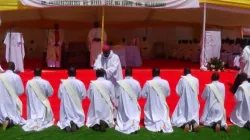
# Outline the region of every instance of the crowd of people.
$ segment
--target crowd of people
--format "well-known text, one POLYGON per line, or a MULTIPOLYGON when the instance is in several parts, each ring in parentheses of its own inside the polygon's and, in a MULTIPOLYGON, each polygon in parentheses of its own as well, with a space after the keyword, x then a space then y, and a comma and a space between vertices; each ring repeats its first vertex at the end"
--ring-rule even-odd
MULTIPOLYGON (((239 69, 240 65, 239 63, 240 55, 242 51, 241 42, 244 41, 247 43, 245 45, 250 44, 250 40, 243 40, 239 38, 233 39, 226 38, 221 40, 221 53, 220 57, 227 67, 239 69)), ((172 50, 171 49, 170 58, 181 60, 184 60, 194 62, 199 62, 200 56, 200 42, 196 39, 192 40, 179 40, 178 42, 178 46, 172 50)))
MULTIPOLYGON (((110 47, 106 45, 102 49, 103 53, 99 54, 96 59, 93 66, 96 73, 96 80, 91 81, 88 91, 80 80, 76 79, 76 70, 73 66, 68 69, 68 79, 61 80, 58 92, 58 96, 61 100, 60 109, 60 118, 57 124, 59 128, 67 132, 74 132, 85 125, 84 123, 86 119, 86 126, 96 131, 105 132, 107 128, 115 127, 115 130, 125 134, 133 134, 138 132, 140 128, 140 116, 142 111, 137 99, 142 97, 147 99, 144 109, 144 123, 147 130, 154 132, 173 133, 173 126, 183 128, 184 132, 190 132, 188 131, 198 132, 200 124, 213 128, 217 132, 222 131, 231 132, 226 122, 226 113, 224 105, 225 95, 225 85, 219 81, 219 73, 213 73, 211 77, 211 83, 207 84, 201 96, 206 102, 201 119, 199 115, 200 106, 198 98, 199 94, 199 80, 191 74, 191 70, 185 67, 184 72, 176 86, 176 92, 179 96, 179 100, 173 113, 171 119, 170 117, 168 104, 165 99, 171 94, 169 83, 166 79, 160 78, 160 68, 153 68, 152 73, 153 79, 147 81, 141 90, 139 82, 133 78, 132 69, 126 67, 125 74, 125 78, 123 79, 121 64, 117 55, 113 53, 110 47), (91 101, 86 118, 82 106, 82 99, 87 98, 91 101)), ((49 81, 41 78, 42 70, 37 67, 34 71, 34 78, 28 81, 25 88, 27 96, 27 120, 24 120, 22 116, 23 105, 18 96, 24 93, 24 89, 22 81, 18 74, 14 74, 15 66, 14 62, 9 62, 7 71, 0 75, 0 124, 2 124, 4 131, 14 125, 21 125, 24 131, 40 131, 50 127, 54 124, 54 117, 48 97, 53 96, 53 89, 49 81)), ((236 104, 230 118, 232 123, 240 127, 244 127, 250 130, 250 85, 247 74, 241 72, 237 77, 232 90, 235 96, 236 104)))

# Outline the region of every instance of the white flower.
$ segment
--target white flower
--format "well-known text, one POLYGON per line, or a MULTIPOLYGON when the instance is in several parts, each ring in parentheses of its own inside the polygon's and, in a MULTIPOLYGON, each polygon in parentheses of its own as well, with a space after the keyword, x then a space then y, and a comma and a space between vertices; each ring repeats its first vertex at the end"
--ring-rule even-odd
POLYGON ((223 65, 226 63, 222 62, 222 66, 223 65))
POLYGON ((211 68, 215 68, 215 66, 213 65, 211 65, 211 68))

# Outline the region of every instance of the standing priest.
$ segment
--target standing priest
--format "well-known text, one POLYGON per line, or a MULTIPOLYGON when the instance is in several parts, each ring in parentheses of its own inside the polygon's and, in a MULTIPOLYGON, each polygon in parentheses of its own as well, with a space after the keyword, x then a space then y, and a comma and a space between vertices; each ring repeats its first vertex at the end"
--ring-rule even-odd
POLYGON ((101 69, 103 69, 105 73, 105 77, 106 79, 111 81, 116 87, 117 83, 116 81, 122 80, 123 76, 122 75, 122 69, 119 57, 118 55, 114 54, 110 47, 110 46, 105 45, 102 50, 103 52, 103 53, 98 55, 95 62, 94 66, 94 70, 101 69))
POLYGON ((63 42, 63 34, 62 30, 59 30, 59 26, 58 24, 54 24, 54 29, 50 29, 48 33, 48 39, 47 56, 47 63, 48 67, 55 67, 60 68, 61 58, 61 49, 63 42))
MULTIPOLYGON (((94 64, 97 56, 101 53, 101 40, 102 32, 102 28, 100 28, 100 26, 99 22, 95 22, 94 24, 94 28, 89 31, 88 38, 89 43, 90 59, 90 65, 92 68, 94 64)), ((105 31, 104 32, 104 41, 105 43, 107 39, 107 35, 105 31)))

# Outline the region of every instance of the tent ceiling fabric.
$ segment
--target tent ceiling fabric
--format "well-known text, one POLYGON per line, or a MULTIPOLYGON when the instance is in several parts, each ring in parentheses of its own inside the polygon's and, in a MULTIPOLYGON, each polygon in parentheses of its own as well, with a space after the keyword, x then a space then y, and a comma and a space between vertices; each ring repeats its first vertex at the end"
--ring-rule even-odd
MULTIPOLYGON (((137 8, 112 7, 111 7, 105 7, 105 23, 123 23, 145 22, 172 22, 192 23, 201 24, 203 21, 203 8, 193 9, 180 9, 176 10, 170 9, 166 10, 161 9, 137 8)), ((44 22, 48 21, 63 22, 72 22, 87 23, 91 23, 96 20, 101 20, 101 7, 87 7, 83 8, 77 7, 68 7, 66 8, 57 8, 39 9, 35 9, 15 11, 1 12, 1 17, 4 25, 6 23, 24 22, 22 23, 38 20, 40 20, 44 22)), ((250 14, 243 14, 213 9, 207 9, 207 24, 215 25, 220 26, 250 26, 250 18, 246 18, 250 14)))

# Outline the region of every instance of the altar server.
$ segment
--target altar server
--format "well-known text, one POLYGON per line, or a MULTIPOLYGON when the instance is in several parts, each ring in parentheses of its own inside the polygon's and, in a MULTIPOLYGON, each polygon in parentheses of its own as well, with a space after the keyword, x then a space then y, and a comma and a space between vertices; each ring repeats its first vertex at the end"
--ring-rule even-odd
POLYGON ((23 62, 25 54, 24 43, 23 35, 22 33, 14 32, 8 32, 6 36, 4 42, 4 43, 6 46, 5 57, 8 63, 9 62, 13 62, 15 65, 15 71, 18 72, 24 72, 24 64, 23 62))
POLYGON ((31 80, 28 81, 26 85, 27 103, 27 116, 28 118, 26 124, 22 127, 24 131, 40 131, 49 127, 51 127, 54 123, 54 117, 48 97, 51 97, 53 94, 53 89, 49 82, 41 78, 41 69, 37 68, 34 71, 34 75, 35 77, 31 80))
POLYGON ((132 78, 132 69, 128 68, 125 71, 126 76, 124 80, 122 80, 118 81, 118 85, 116 89, 116 96, 118 99, 118 103, 119 105, 117 111, 118 109, 117 118, 117 124, 115 128, 118 131, 125 134, 136 133, 140 128, 139 124, 140 120, 140 117, 141 109, 137 101, 140 97, 141 89, 139 82, 132 78))
POLYGON ((110 47, 110 46, 105 45, 102 50, 103 52, 103 53, 98 55, 96 61, 94 65, 94 70, 100 69, 104 69, 106 79, 111 81, 116 87, 117 83, 116 81, 122 80, 123 76, 122 75, 122 69, 120 60, 118 55, 114 54, 110 47))
POLYGON ((238 82, 239 80, 241 84, 239 85, 237 90, 234 95, 236 102, 236 104, 231 114, 230 119, 232 123, 240 127, 242 127, 246 128, 250 130, 250 84, 247 80, 247 74, 243 73, 238 75, 238 82))
MULTIPOLYGON (((88 36, 89 45, 90 57, 90 65, 92 68, 98 55, 101 54, 101 42, 102 32, 102 28, 100 27, 100 23, 98 22, 94 22, 94 28, 89 31, 88 36)), ((104 38, 104 44, 107 40, 107 35, 105 31, 104 30, 104 34, 103 38, 104 36, 103 40, 104 38)))
POLYGON ((48 39, 47 56, 47 63, 48 67, 52 68, 57 67, 55 68, 60 68, 61 64, 61 51, 63 43, 63 30, 59 29, 59 25, 58 24, 54 24, 54 29, 50 29, 48 33, 48 39))
POLYGON ((172 118, 172 122, 173 126, 181 127, 184 128, 184 132, 192 131, 197 132, 199 129, 199 107, 200 107, 198 98, 199 88, 199 83, 198 79, 191 75, 191 71, 189 68, 185 68, 184 71, 184 76, 182 76, 177 85, 176 90, 177 94, 181 97, 180 98, 176 107, 173 113, 172 118))
POLYGON ((25 120, 22 117, 22 112, 23 108, 22 103, 18 96, 21 96, 19 95, 23 94, 24 90, 23 84, 21 79, 18 75, 13 72, 15 69, 15 64, 12 62, 8 62, 8 67, 6 72, 2 74, 0 74, 0 118, 0 124, 3 124, 3 130, 7 130, 5 129, 8 128, 14 125, 23 125, 25 124, 25 120))
POLYGON ((86 126, 95 130, 105 132, 107 128, 115 126, 114 125, 114 119, 113 115, 114 105, 116 106, 114 101, 115 95, 114 88, 113 84, 109 81, 104 79, 104 70, 96 70, 96 72, 97 80, 93 81, 91 81, 90 86, 88 90, 88 97, 91 103, 90 104, 88 112, 86 126))
POLYGON ((146 83, 143 88, 142 92, 142 96, 147 99, 144 110, 144 122, 146 129, 153 132, 157 132, 172 133, 173 129, 171 125, 169 114, 169 108, 167 102, 166 104, 166 99, 170 94, 170 89, 168 81, 161 79, 160 74, 160 69, 156 68, 155 67, 152 71, 153 79, 146 82, 146 83))
POLYGON ((68 79, 65 80, 61 80, 61 83, 58 91, 58 95, 61 100, 60 111, 60 119, 57 125, 61 128, 59 129, 63 129, 67 132, 74 132, 84 125, 85 116, 84 113, 82 106, 82 101, 86 96, 86 92, 85 85, 79 80, 75 78, 76 74, 76 70, 73 66, 68 69, 68 75, 69 75, 68 79))
POLYGON ((202 97, 206 101, 204 109, 203 114, 200 120, 201 123, 206 126, 211 127, 216 131, 214 132, 219 132, 220 130, 224 130, 227 132, 229 132, 229 128, 226 123, 226 111, 224 107, 225 93, 225 85, 217 80, 219 80, 219 74, 217 73, 213 73, 211 79, 212 79, 212 83, 207 85, 206 86, 203 92, 202 97))

